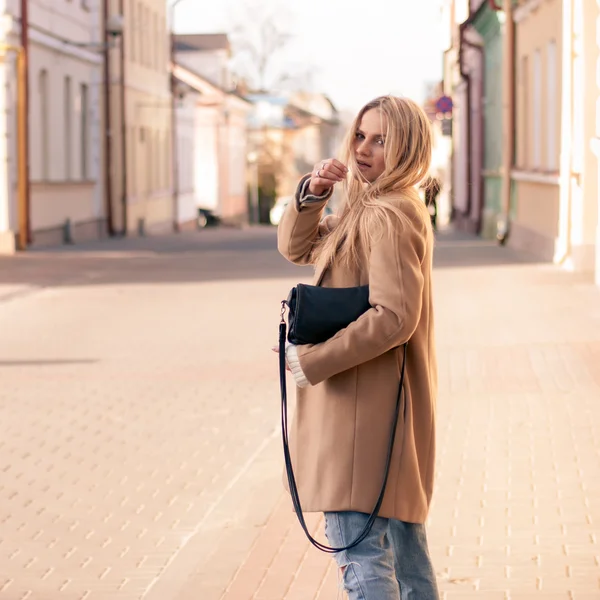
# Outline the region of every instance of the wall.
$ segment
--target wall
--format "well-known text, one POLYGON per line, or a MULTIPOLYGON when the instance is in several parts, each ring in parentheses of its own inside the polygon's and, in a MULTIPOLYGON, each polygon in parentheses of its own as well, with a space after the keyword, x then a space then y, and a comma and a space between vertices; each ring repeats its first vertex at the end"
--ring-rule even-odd
MULTIPOLYGON (((589 146, 593 153, 596 159, 596 181, 600 189, 600 76, 597 74, 600 73, 600 6, 593 0, 587 0, 586 5, 586 11, 587 19, 595 24, 595 47, 589 49, 589 57, 588 68, 596 66, 596 75, 593 79, 595 86, 592 96, 595 105, 592 114, 595 118, 595 123, 589 141, 589 146)), ((595 251, 595 281, 596 285, 600 286, 600 193, 596 193, 596 209, 597 213, 596 226, 595 251)))
POLYGON ((196 199, 199 207, 220 211, 220 198, 218 148, 218 129, 217 124, 220 117, 220 108, 206 107, 198 105, 196 115, 196 134, 195 143, 196 147, 195 180, 196 199))
POLYGON ((71 222, 74 240, 103 236, 105 215, 103 199, 101 110, 102 112, 102 59, 97 46, 100 34, 99 0, 62 0, 55 2, 31 0, 29 4, 30 28, 29 32, 30 144, 31 211, 30 216, 34 244, 60 243, 63 238, 62 228, 68 218, 71 222))
POLYGON ((189 90, 184 97, 176 102, 176 126, 177 144, 176 155, 178 186, 178 192, 176 220, 180 228, 190 228, 197 221, 197 212, 195 186, 196 151, 195 142, 195 127, 196 107, 200 97, 199 93, 189 90))
POLYGON ((247 116, 251 107, 237 98, 229 97, 227 104, 229 115, 227 126, 227 132, 228 146, 225 158, 227 182, 224 188, 226 194, 222 201, 222 216, 225 221, 234 224, 244 223, 248 221, 248 183, 246 175, 247 151, 247 116))
POLYGON ((178 62, 192 71, 200 74, 205 77, 212 83, 224 89, 231 89, 231 78, 229 72, 229 51, 224 49, 209 51, 199 51, 195 52, 189 50, 178 52, 177 57, 178 62))
MULTIPOLYGON (((111 106, 113 150, 112 154, 113 202, 116 230, 123 229, 122 208, 124 195, 126 200, 128 232, 171 231, 176 220, 177 208, 174 204, 171 151, 172 143, 172 113, 169 64, 170 50, 167 24, 166 3, 162 0, 124 0, 124 34, 117 47, 111 51, 111 106), (125 81, 125 115, 121 109, 121 84, 125 81), (121 67, 121 47, 125 53, 124 74, 121 67), (124 194, 123 165, 126 165, 126 193, 124 194), (122 154, 123 134, 126 142, 126 158, 122 154)), ((111 0, 111 11, 118 12, 119 0, 111 0)))
POLYGON ((482 174, 483 194, 483 210, 481 226, 481 233, 484 238, 495 238, 497 230, 497 219, 501 211, 501 180, 503 115, 502 110, 502 29, 499 18, 499 13, 492 10, 486 1, 478 19, 474 23, 484 42, 484 72, 483 77, 484 87, 482 95, 484 132, 483 170, 482 174))
POLYGON ((544 0, 540 2, 524 3, 535 8, 527 13, 515 13, 516 22, 516 54, 515 58, 516 74, 516 163, 513 175, 515 186, 516 208, 510 236, 510 244, 519 248, 525 248, 548 260, 553 257, 557 238, 560 204, 560 192, 558 175, 561 140, 561 76, 562 36, 561 31, 562 13, 560 0, 544 0))
POLYGON ((579 206, 574 201, 573 228, 571 234, 572 259, 575 269, 593 271, 596 261, 596 236, 599 218, 598 198, 599 194, 597 160, 589 140, 600 132, 600 125, 596 117, 600 73, 597 69, 598 50, 596 32, 599 6, 595 0, 574 0, 576 46, 580 47, 577 38, 582 39, 581 74, 574 73, 576 79, 575 106, 576 139, 581 148, 581 154, 578 159, 581 170, 581 198, 579 206))

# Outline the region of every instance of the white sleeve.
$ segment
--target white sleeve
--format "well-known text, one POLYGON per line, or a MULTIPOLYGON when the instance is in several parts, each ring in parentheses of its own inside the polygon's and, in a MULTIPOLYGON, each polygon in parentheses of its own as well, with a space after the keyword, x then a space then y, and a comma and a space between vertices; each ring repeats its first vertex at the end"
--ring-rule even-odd
POLYGON ((310 385, 300 365, 296 347, 294 344, 287 343, 286 346, 286 361, 295 379, 297 386, 301 388, 307 387, 310 385))

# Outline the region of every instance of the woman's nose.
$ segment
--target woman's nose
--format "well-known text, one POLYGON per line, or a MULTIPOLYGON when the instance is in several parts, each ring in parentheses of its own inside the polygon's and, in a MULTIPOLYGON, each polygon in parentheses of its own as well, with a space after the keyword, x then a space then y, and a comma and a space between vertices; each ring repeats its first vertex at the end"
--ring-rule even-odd
POLYGON ((357 148, 357 153, 364 156, 369 156, 370 154, 370 148, 367 142, 367 140, 362 140, 359 144, 357 148))

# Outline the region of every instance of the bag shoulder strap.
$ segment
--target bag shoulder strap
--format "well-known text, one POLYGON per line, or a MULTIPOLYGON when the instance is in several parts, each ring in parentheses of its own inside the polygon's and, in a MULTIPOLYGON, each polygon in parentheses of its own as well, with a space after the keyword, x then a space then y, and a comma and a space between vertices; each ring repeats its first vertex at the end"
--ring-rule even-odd
POLYGON ((293 469, 289 447, 288 428, 285 345, 286 337, 286 323, 284 318, 285 304, 282 302, 282 312, 279 330, 279 360, 281 403, 281 419, 283 447, 287 478, 293 505, 300 524, 311 544, 323 552, 333 554, 353 548, 363 541, 369 534, 377 517, 382 504, 388 479, 399 415, 405 375, 407 344, 403 344, 403 359, 394 416, 386 461, 384 476, 380 493, 375 506, 363 530, 354 541, 346 546, 338 548, 328 546, 318 541, 312 537, 305 522, 293 469))

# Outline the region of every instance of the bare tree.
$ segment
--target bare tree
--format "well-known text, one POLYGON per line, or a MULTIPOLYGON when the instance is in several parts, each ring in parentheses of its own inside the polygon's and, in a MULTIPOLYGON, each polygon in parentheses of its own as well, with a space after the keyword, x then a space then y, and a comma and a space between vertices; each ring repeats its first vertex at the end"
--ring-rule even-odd
POLYGON ((250 87, 257 91, 263 91, 276 89, 305 87, 311 85, 311 74, 306 67, 286 61, 286 51, 293 38, 288 25, 292 17, 282 3, 276 4, 259 0, 244 0, 231 15, 232 26, 231 37, 234 55, 232 67, 237 76, 247 82, 250 87))

